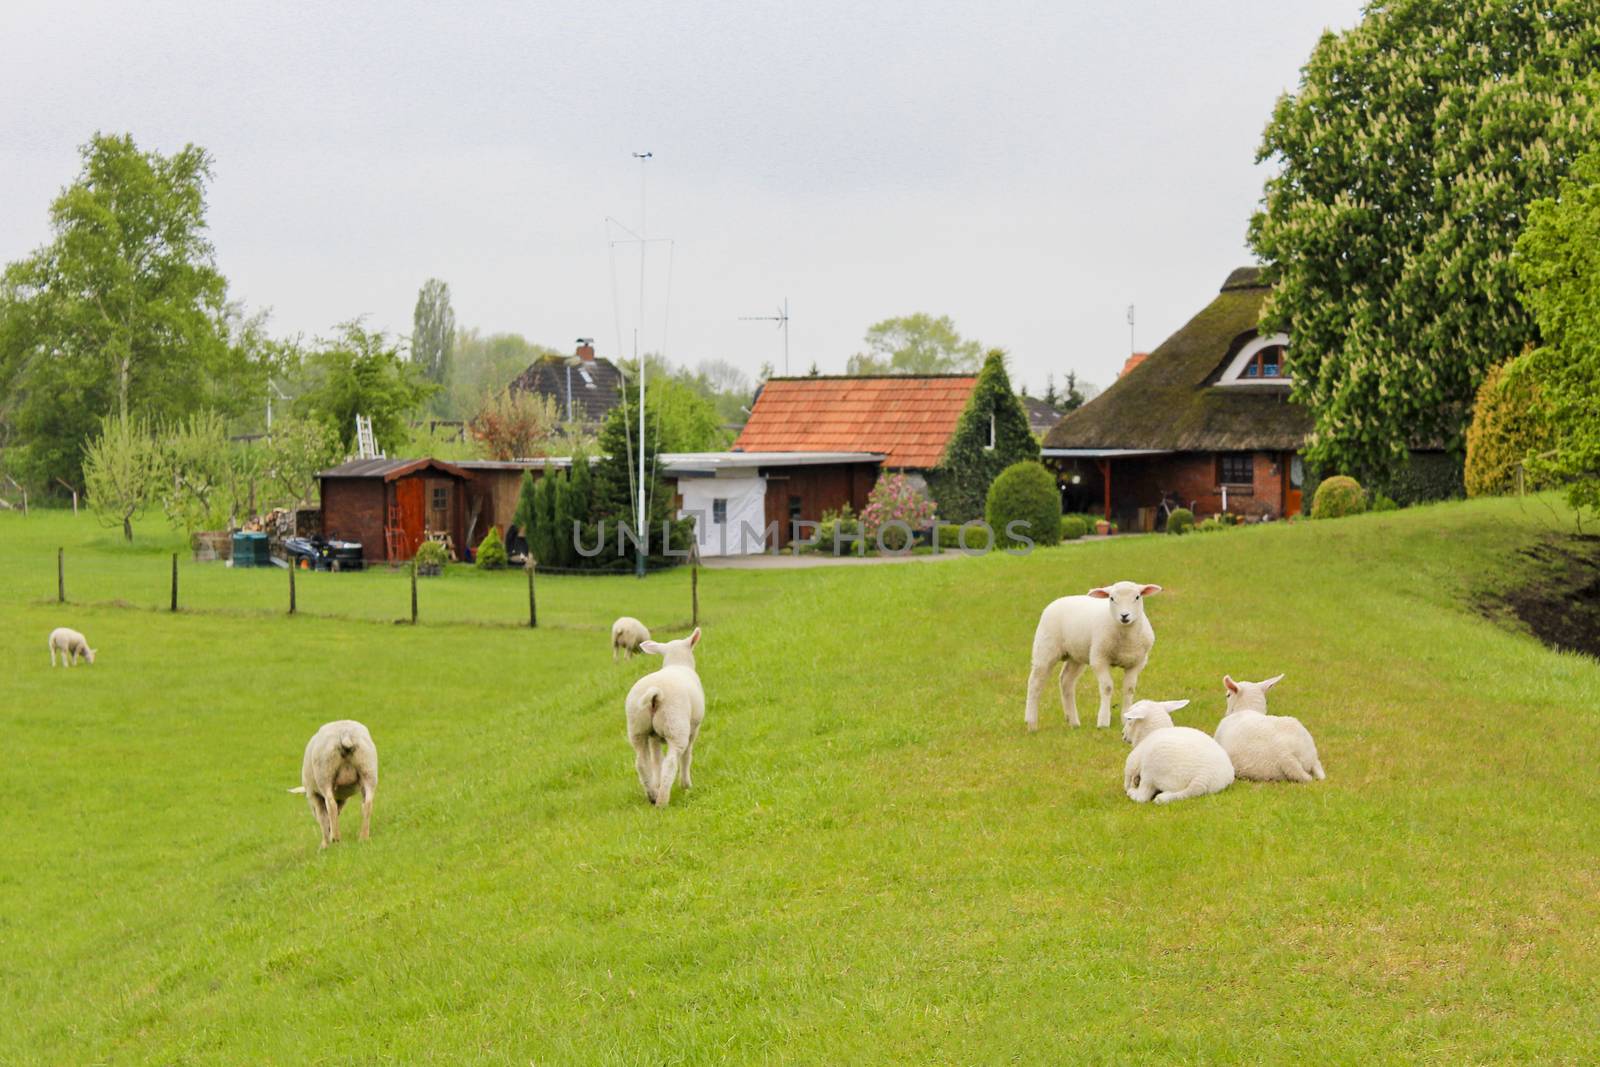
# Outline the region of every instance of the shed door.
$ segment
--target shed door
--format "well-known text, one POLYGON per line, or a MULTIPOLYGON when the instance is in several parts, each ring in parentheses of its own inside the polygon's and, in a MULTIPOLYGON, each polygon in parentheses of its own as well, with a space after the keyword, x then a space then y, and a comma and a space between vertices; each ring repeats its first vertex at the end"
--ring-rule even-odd
POLYGON ((451 532, 453 527, 452 516, 452 483, 445 479, 427 479, 426 486, 427 521, 426 526, 428 531, 451 532))
POLYGON ((394 483, 403 554, 401 558, 410 559, 414 554, 424 537, 424 486, 422 478, 401 478, 394 483))

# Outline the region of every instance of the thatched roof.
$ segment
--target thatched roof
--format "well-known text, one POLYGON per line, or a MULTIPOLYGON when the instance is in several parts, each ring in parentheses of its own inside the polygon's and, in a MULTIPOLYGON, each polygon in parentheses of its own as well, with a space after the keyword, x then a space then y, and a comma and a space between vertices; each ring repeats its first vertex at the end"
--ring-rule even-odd
POLYGON ((1097 397, 1063 419, 1045 438, 1046 448, 1160 449, 1177 451, 1298 450, 1311 427, 1310 413, 1288 400, 1288 387, 1220 387, 1213 384, 1228 362, 1255 336, 1259 313, 1267 291, 1255 267, 1233 270, 1216 298, 1181 329, 1097 397))

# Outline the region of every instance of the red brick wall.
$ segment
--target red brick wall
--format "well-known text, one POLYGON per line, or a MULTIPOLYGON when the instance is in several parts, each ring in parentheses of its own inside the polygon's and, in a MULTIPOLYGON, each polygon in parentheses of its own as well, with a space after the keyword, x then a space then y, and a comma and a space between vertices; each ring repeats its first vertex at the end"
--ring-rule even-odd
POLYGON ((385 485, 382 478, 329 478, 322 481, 321 491, 323 536, 330 540, 348 540, 362 543, 364 557, 369 560, 387 559, 384 532, 386 509, 385 485))
MULTIPOLYGON (((1135 529, 1139 509, 1159 507, 1164 490, 1175 495, 1184 507, 1192 507, 1198 519, 1208 517, 1222 511, 1222 496, 1218 478, 1218 454, 1207 452, 1111 460, 1112 513, 1123 530, 1135 529)), ((1228 487, 1228 512, 1252 518, 1281 517, 1285 484, 1288 476, 1286 455, 1274 452, 1253 452, 1253 485, 1228 487)), ((1099 514, 1103 507, 1103 481, 1097 463, 1081 459, 1074 466, 1070 460, 1062 465, 1069 510, 1086 510, 1099 514), (1079 485, 1070 485, 1070 475, 1075 472, 1081 477, 1079 485)))

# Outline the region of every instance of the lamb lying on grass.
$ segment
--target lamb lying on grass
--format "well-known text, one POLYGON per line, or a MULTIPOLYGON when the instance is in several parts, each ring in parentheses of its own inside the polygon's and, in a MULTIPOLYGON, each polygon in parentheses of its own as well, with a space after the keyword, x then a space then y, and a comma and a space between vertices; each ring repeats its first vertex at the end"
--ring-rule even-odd
POLYGON ((1296 718, 1267 715, 1267 692, 1285 676, 1281 674, 1260 682, 1236 681, 1225 675, 1223 680, 1227 695, 1227 710, 1215 732, 1215 739, 1227 753, 1239 778, 1260 781, 1283 780, 1301 782, 1324 779, 1325 775, 1311 734, 1296 718))
POLYGON ((1124 784, 1128 796, 1136 802, 1154 801, 1159 804, 1220 792, 1233 782, 1235 773, 1227 754, 1213 738, 1197 729, 1173 726, 1171 713, 1186 706, 1189 700, 1161 702, 1142 700, 1123 712, 1123 739, 1134 746, 1125 763, 1124 784))
POLYGON ((96 651, 89 647, 84 635, 77 631, 66 627, 60 627, 50 633, 48 640, 52 668, 56 667, 56 656, 59 651, 64 666, 71 667, 80 656, 91 665, 95 662, 96 651))
POLYGON ((636 769, 647 798, 658 807, 668 806, 673 783, 680 773, 683 788, 692 788, 691 765, 693 747, 704 716, 705 702, 703 689, 696 670, 693 651, 702 636, 697 627, 689 637, 663 643, 647 640, 640 645, 643 652, 664 656, 663 667, 641 678, 632 687, 625 700, 628 739, 636 752, 636 769))
POLYGON ((650 632, 638 619, 628 616, 618 617, 613 624, 611 634, 613 661, 617 661, 620 653, 624 654, 626 658, 631 659, 635 653, 639 652, 642 644, 651 640, 650 632))
POLYGON ((321 831, 321 849, 340 840, 339 811, 345 800, 359 791, 362 795, 362 815, 361 840, 369 839, 372 809, 378 778, 378 757, 371 735, 365 726, 353 720, 340 720, 328 723, 319 729, 306 746, 302 770, 302 785, 288 792, 305 794, 321 831))
POLYGON ((1074 686, 1086 667, 1093 667, 1101 694, 1096 727, 1107 728, 1111 722, 1112 667, 1123 668, 1123 711, 1132 706, 1138 676, 1146 664, 1154 642, 1154 631, 1144 613, 1144 598, 1161 592, 1161 586, 1122 581, 1110 586, 1091 590, 1087 595, 1063 597, 1049 604, 1041 614, 1034 638, 1025 714, 1027 730, 1038 729, 1038 704, 1052 667, 1065 660, 1058 682, 1066 721, 1073 727, 1080 725, 1074 686))

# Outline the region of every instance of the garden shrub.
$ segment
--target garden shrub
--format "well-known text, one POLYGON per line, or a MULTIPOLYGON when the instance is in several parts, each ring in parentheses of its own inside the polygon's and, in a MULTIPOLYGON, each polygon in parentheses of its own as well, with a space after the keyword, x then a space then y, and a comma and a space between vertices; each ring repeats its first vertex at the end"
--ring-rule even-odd
POLYGON ((1181 535, 1190 532, 1196 523, 1192 511, 1186 508, 1178 508, 1171 511, 1168 516, 1166 529, 1169 534, 1181 535))
POLYGON ((879 532, 883 531, 883 542, 885 550, 897 552, 908 548, 915 532, 931 525, 935 517, 935 503, 905 475, 899 472, 880 475, 869 495, 867 503, 860 515, 860 527, 866 539, 868 550, 877 550, 879 532), (887 526, 892 522, 904 522, 911 532, 896 526, 887 526))
POLYGON ((1194 532, 1199 533, 1213 533, 1230 529, 1232 524, 1222 521, 1217 515, 1202 521, 1195 525, 1194 532))
MULTIPOLYGON (((1510 360, 1491 369, 1478 390, 1466 436, 1464 480, 1466 494, 1471 497, 1512 493, 1517 488, 1517 467, 1529 456, 1549 449, 1554 442, 1543 416, 1534 369, 1527 360, 1510 360)), ((1525 478, 1526 489, 1545 487, 1532 484, 1534 479, 1525 478)))
POLYGON ((488 532, 477 548, 475 564, 479 570, 494 570, 506 568, 508 561, 507 552, 496 527, 490 526, 488 532))
POLYGON ((1018 462, 1039 459, 1039 443, 1033 435, 1024 408, 1014 392, 1005 367, 1004 353, 998 349, 988 352, 966 406, 936 468, 927 475, 929 488, 942 520, 957 523, 984 518, 987 494, 995 478, 1007 467, 1018 462))
POLYGON ((1070 541, 1080 539, 1088 532, 1088 526, 1080 515, 1069 514, 1061 516, 1060 529, 1062 541, 1070 541))
POLYGON ((1008 547, 1022 544, 1008 534, 1009 523, 1018 522, 1020 534, 1033 543, 1054 544, 1060 536, 1060 498, 1053 473, 1037 461, 1022 461, 1005 468, 990 486, 986 503, 986 519, 992 529, 997 546, 1008 547))
MULTIPOLYGON (((957 525, 942 525, 938 527, 937 540, 938 545, 941 550, 959 549, 961 527, 957 525)), ((976 548, 979 541, 975 534, 969 533, 968 542, 976 548)))
POLYGON ((413 558, 413 563, 418 576, 435 576, 440 574, 448 561, 448 554, 441 542, 431 541, 424 541, 418 548, 413 558))
POLYGON ((1369 510, 1373 512, 1381 512, 1397 510, 1399 506, 1395 500, 1380 492, 1373 495, 1369 510))
POLYGON ((1385 487, 1386 493, 1400 505, 1405 506, 1444 500, 1461 498, 1465 492, 1463 480, 1464 466, 1462 456, 1441 452, 1411 452, 1406 463, 1385 487))
POLYGON ((847 502, 841 509, 824 511, 816 535, 816 543, 804 547, 802 551, 835 554, 835 535, 840 537, 838 554, 863 554, 863 544, 855 539, 862 535, 862 524, 847 502))
POLYGON ((1365 494, 1359 483, 1351 477, 1341 475, 1325 479, 1318 485, 1311 514, 1314 519, 1336 518, 1360 513, 1365 510, 1365 494))

